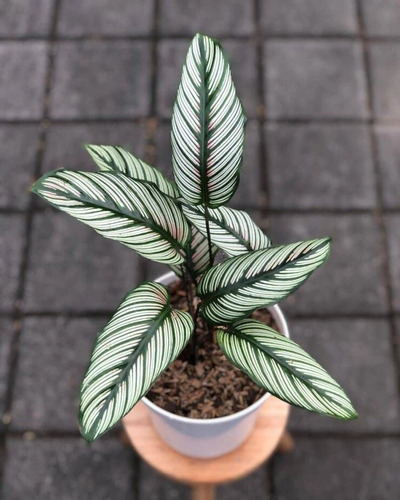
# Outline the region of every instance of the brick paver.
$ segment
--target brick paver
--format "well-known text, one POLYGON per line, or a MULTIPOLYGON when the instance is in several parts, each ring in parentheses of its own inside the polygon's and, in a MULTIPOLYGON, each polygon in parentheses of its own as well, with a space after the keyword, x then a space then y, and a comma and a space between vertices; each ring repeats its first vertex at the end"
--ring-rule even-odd
POLYGON ((90 447, 79 436, 76 414, 79 385, 95 335, 128 290, 144 278, 153 279, 168 268, 137 257, 133 251, 97 235, 93 230, 31 198, 27 189, 38 174, 62 167, 89 170, 97 168, 82 148, 84 142, 119 144, 171 175, 169 119, 188 42, 197 31, 220 38, 230 60, 235 83, 249 119, 242 182, 231 205, 249 211, 276 243, 333 235, 332 254, 327 264, 315 273, 306 285, 282 305, 288 316, 293 338, 319 360, 348 391, 360 414, 359 421, 345 423, 293 409, 289 425, 297 442, 293 454, 277 457, 249 477, 218 489, 218 499, 234 500, 243 498, 284 500, 313 499, 391 500, 399 497, 400 423, 399 381, 400 377, 400 159, 400 11, 396 0, 291 0, 249 1, 139 0, 4 0, 0 7, 0 410, 0 500, 94 499, 185 500, 191 497, 189 489, 159 476, 118 440, 119 427, 90 447))

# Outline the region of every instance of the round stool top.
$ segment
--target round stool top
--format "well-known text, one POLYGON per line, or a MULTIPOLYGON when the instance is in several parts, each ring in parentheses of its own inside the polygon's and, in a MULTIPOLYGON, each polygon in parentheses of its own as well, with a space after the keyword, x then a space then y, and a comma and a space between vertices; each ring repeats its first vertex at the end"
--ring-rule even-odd
POLYGON ((154 429, 149 416, 147 407, 142 403, 138 403, 132 411, 124 417, 123 422, 124 428, 132 445, 143 459, 156 470, 174 480, 189 484, 218 484, 235 480, 247 475, 263 463, 275 450, 285 429, 289 413, 289 405, 272 396, 270 396, 261 408, 253 431, 247 440, 237 449, 220 457, 208 459, 191 458, 180 454, 169 447, 158 435, 154 429))

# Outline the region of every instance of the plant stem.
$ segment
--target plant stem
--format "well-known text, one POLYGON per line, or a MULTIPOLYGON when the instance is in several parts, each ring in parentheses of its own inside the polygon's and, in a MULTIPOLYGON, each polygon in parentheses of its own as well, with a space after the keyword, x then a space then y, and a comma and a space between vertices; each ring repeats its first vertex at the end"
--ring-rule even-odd
POLYGON ((205 209, 205 214, 204 212, 205 217, 206 227, 207 236, 208 244, 208 250, 209 254, 210 268, 213 264, 212 245, 211 238, 210 228, 209 221, 209 213, 207 205, 204 205, 205 209))

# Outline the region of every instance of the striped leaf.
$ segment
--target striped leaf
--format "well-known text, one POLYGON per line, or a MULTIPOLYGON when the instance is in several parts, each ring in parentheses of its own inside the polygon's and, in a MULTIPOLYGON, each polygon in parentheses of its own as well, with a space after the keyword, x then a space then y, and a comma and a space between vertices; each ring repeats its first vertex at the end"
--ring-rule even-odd
POLYGON ((254 382, 282 400, 299 407, 341 419, 347 420, 356 418, 357 414, 343 390, 318 363, 303 350, 299 345, 262 323, 251 319, 245 319, 231 325, 226 329, 218 329, 217 334, 218 342, 223 352, 234 365, 249 375, 254 382))
MULTIPOLYGON (((186 247, 186 266, 191 276, 195 279, 211 267, 208 241, 206 237, 202 235, 195 226, 191 226, 192 236, 190 241, 186 247)), ((184 279, 184 274, 182 266, 171 266, 172 270, 181 278, 184 279)), ((211 248, 213 259, 219 249, 213 244, 211 248)))
POLYGON ((219 42, 201 34, 197 34, 191 44, 183 68, 181 80, 173 110, 171 139, 172 143, 172 157, 174 174, 179 190, 185 199, 195 205, 203 203, 208 207, 215 208, 227 202, 234 194, 238 185, 244 145, 244 131, 246 119, 232 80, 229 64, 219 42))
POLYGON ((203 300, 201 308, 202 315, 212 324, 223 324, 233 322, 246 316, 257 308, 272 305, 284 299, 298 288, 309 276, 316 269, 328 258, 330 247, 330 239, 327 238, 271 247, 228 259, 204 273, 197 287, 197 293, 203 300))
POLYGON ((177 197, 179 194, 177 187, 158 170, 139 159, 129 152, 118 146, 92 145, 86 145, 86 149, 101 171, 118 172, 122 173, 136 180, 141 180, 154 183, 162 192, 172 197, 177 197))
MULTIPOLYGON (((271 244, 269 239, 254 222, 246 212, 240 211, 225 207, 221 207, 208 210, 210 234, 212 242, 229 256, 236 256, 251 251, 270 247, 271 244)), ((182 202, 182 208, 185 215, 191 223, 195 225, 204 236, 207 236, 206 220, 204 215, 205 211, 204 207, 200 206, 192 206, 182 202)))
POLYGON ((93 441, 108 430, 121 418, 144 396, 156 379, 178 356, 190 338, 194 327, 192 318, 188 313, 171 308, 169 292, 163 284, 152 282, 148 282, 139 286, 128 294, 106 327, 98 334, 87 371, 82 382, 79 417, 82 436, 88 441, 93 441))
POLYGON ((162 193, 156 186, 131 179, 123 174, 111 173, 93 173, 58 170, 45 175, 34 185, 31 190, 56 207, 85 223, 107 238, 119 241, 146 257, 152 260, 168 264, 178 264, 184 261, 185 246, 190 236, 190 226, 171 198, 162 193))

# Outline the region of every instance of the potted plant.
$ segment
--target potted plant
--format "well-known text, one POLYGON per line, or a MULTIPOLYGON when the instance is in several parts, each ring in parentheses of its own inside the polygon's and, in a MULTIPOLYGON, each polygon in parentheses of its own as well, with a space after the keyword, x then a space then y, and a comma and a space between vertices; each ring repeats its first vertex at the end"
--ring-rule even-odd
POLYGON ((63 170, 52 171, 36 182, 31 190, 54 206, 87 224, 104 236, 121 242, 148 259, 169 265, 172 271, 155 282, 145 282, 129 292, 109 322, 98 335, 81 388, 79 420, 82 436, 92 442, 110 429, 143 398, 161 435, 175 449, 191 456, 215 456, 229 451, 240 444, 250 432, 258 409, 270 393, 295 406, 345 420, 358 417, 345 393, 320 365, 289 338, 286 323, 276 303, 290 295, 328 258, 331 239, 325 238, 275 246, 246 213, 225 206, 237 189, 243 153, 246 119, 232 80, 228 61, 218 41, 198 33, 190 44, 172 115, 172 160, 176 185, 159 172, 120 147, 88 145, 87 149, 101 171, 94 173, 63 170), (218 264, 214 263, 218 250, 224 255, 218 264))

